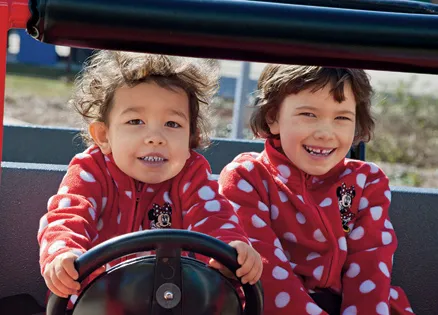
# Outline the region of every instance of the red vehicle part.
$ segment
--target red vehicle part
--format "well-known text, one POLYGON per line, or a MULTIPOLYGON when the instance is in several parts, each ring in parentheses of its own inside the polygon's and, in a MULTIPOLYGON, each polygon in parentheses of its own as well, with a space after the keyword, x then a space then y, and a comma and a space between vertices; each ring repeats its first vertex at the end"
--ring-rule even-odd
POLYGON ((2 160, 3 134, 4 102, 6 69, 7 43, 8 30, 12 28, 25 28, 30 15, 30 13, 27 0, 7 0, 9 1, 0 0, 0 164, 2 160))

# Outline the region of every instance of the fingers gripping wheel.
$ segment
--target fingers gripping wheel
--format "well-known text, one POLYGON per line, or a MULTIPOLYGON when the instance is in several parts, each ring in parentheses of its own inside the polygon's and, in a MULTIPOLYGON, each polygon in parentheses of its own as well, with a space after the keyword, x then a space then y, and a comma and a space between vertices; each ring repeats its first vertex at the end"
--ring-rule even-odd
MULTIPOLYGON (((79 296, 72 315, 99 315, 176 314, 242 314, 240 302, 236 290, 230 281, 219 273, 199 261, 186 257, 181 257, 181 250, 193 252, 213 258, 235 273, 239 266, 235 249, 228 245, 212 237, 199 233, 182 230, 149 230, 124 235, 105 242, 93 248, 77 259, 75 263, 79 274, 79 282, 83 281, 96 269, 117 258, 130 254, 143 251, 156 250, 156 256, 147 256, 126 261, 110 269, 92 281, 79 296)), ((263 296, 261 282, 252 286, 248 284, 243 285, 246 303, 243 314, 263 314, 263 296)), ((65 315, 68 300, 52 294, 47 305, 47 315, 65 315)))

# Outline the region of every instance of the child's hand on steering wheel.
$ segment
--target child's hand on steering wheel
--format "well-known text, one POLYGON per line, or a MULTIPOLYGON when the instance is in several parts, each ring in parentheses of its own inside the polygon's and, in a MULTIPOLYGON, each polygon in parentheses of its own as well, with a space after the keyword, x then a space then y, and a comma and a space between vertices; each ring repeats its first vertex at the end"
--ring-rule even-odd
MULTIPOLYGON (((236 272, 237 277, 241 278, 241 283, 244 284, 248 283, 252 285, 256 283, 260 278, 262 274, 263 268, 261 257, 257 251, 253 249, 250 245, 241 241, 233 241, 228 244, 233 247, 237 250, 238 258, 237 256, 238 263, 242 266, 236 272)), ((235 278, 234 274, 224 266, 212 258, 209 263, 210 266, 220 271, 224 275, 229 278, 235 278)))
POLYGON ((60 297, 66 298, 70 295, 76 294, 80 289, 80 284, 76 281, 78 277, 78 273, 74 266, 74 262, 78 257, 77 255, 71 252, 65 252, 55 257, 53 261, 46 265, 43 275, 44 279, 49 290, 55 294, 60 297))
MULTIPOLYGON (((71 252, 65 252, 55 257, 53 261, 46 265, 43 275, 46 284, 50 291, 60 297, 66 298, 70 295, 78 294, 81 287, 79 282, 77 281, 78 277, 78 273, 75 268, 74 263, 79 256, 71 252)), ((96 276, 105 271, 105 266, 103 266, 93 272, 92 275, 96 276)))

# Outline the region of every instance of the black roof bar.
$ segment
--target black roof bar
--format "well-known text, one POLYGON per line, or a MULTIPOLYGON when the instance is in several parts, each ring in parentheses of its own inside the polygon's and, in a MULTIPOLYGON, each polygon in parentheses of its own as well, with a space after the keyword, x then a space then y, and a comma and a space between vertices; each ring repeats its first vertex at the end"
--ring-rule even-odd
POLYGON ((350 9, 372 11, 393 12, 419 14, 438 14, 438 5, 430 3, 426 3, 417 1, 412 1, 406 0, 402 1, 386 0, 278 0, 274 1, 270 0, 249 0, 252 1, 273 2, 278 3, 314 6, 350 9))
POLYGON ((31 0, 32 17, 28 24, 29 34, 46 43, 79 47, 141 51, 156 53, 265 62, 307 64, 426 73, 438 73, 438 15, 395 13, 286 4, 259 1, 237 0, 79 0, 72 1, 58 0, 31 0))

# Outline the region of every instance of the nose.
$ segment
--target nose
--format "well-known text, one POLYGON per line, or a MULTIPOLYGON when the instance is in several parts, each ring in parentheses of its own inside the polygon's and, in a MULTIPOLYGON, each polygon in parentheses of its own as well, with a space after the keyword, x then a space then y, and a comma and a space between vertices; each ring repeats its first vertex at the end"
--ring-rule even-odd
POLYGON ((147 144, 153 145, 155 146, 164 145, 166 144, 166 140, 164 136, 158 128, 153 128, 155 129, 149 129, 144 139, 144 142, 147 144))
POLYGON ((315 139, 322 140, 329 140, 333 138, 334 136, 334 132, 332 124, 328 122, 320 122, 316 128, 313 135, 315 139))

